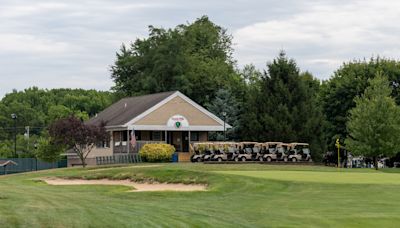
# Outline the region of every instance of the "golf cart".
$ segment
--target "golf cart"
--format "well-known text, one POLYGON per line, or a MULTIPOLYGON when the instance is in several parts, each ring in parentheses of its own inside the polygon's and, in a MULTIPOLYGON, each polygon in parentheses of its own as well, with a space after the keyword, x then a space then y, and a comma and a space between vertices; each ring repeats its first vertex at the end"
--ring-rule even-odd
POLYGON ((236 150, 236 143, 230 142, 218 142, 220 143, 216 143, 217 151, 216 149, 215 153, 212 158, 213 161, 217 161, 219 162, 233 160, 236 150))
POLYGON ((211 159, 213 161, 217 161, 219 162, 231 160, 233 154, 229 153, 229 144, 233 144, 232 143, 226 142, 218 142, 214 144, 215 149, 214 154, 211 159))
POLYGON ((194 143, 193 145, 193 149, 194 153, 191 157, 191 162, 202 162, 204 158, 205 153, 205 147, 204 143, 194 143))
POLYGON ((309 148, 309 144, 305 143, 291 143, 289 148, 288 159, 293 162, 302 161, 311 161, 311 157, 309 148))
POLYGON ((212 161, 216 161, 220 162, 225 161, 227 160, 227 156, 224 149, 224 144, 221 142, 217 142, 213 144, 214 148, 215 148, 214 153, 211 159, 212 161))
POLYGON ((203 159, 203 161, 211 161, 213 156, 215 152, 215 149, 213 143, 211 143, 207 142, 209 143, 204 143, 205 145, 205 153, 203 159))
POLYGON ((278 153, 278 150, 282 143, 283 142, 266 142, 265 145, 265 152, 262 158, 262 160, 269 162, 279 160, 283 160, 282 155, 285 153, 278 153))
POLYGON ((291 145, 287 143, 280 143, 282 144, 278 144, 277 147, 276 151, 277 159, 278 161, 282 161, 287 162, 288 160, 288 153, 290 149, 290 147, 291 145))
POLYGON ((263 161, 263 157, 264 155, 267 151, 267 145, 264 143, 256 143, 253 148, 252 159, 253 160, 258 161, 256 160, 260 161, 263 161))
POLYGON ((253 156, 253 148, 255 144, 258 144, 255 142, 240 142, 238 146, 238 151, 239 153, 235 155, 234 159, 236 162, 241 161, 245 161, 252 160, 253 156))

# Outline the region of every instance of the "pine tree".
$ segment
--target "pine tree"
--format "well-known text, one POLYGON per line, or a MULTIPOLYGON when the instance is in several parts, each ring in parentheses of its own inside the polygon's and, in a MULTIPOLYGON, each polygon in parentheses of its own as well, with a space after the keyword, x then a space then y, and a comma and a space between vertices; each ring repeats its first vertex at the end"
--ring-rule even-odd
POLYGON ((282 51, 277 58, 267 65, 267 70, 262 78, 260 93, 256 100, 258 121, 261 128, 257 134, 259 141, 274 141, 293 142, 297 141, 310 143, 313 154, 317 159, 323 151, 325 146, 322 128, 324 122, 322 113, 316 98, 319 86, 319 81, 315 80, 309 73, 301 74, 294 60, 287 58, 285 53, 282 51))
POLYGON ((226 123, 231 125, 232 128, 226 130, 226 138, 224 133, 217 133, 210 136, 216 140, 237 139, 238 113, 238 103, 232 93, 228 90, 224 89, 221 89, 217 91, 215 98, 211 104, 206 104, 207 109, 211 112, 218 116, 220 119, 225 120, 226 123))

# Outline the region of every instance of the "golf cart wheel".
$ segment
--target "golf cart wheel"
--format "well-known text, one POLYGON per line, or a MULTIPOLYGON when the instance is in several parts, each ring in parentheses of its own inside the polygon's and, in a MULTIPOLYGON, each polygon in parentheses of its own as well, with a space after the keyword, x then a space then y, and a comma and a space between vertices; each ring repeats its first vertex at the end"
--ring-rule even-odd
POLYGON ((242 162, 245 162, 246 160, 245 156, 244 158, 243 156, 241 159, 242 162))
POLYGON ((264 160, 262 156, 260 156, 259 159, 260 162, 263 162, 264 160))
POLYGON ((201 158, 197 158, 196 160, 197 162, 201 162, 201 158))
POLYGON ((288 158, 286 157, 284 157, 283 161, 286 162, 288 162, 288 158))
POLYGON ((294 156, 291 160, 293 161, 291 162, 297 162, 297 160, 294 156))
POLYGON ((219 157, 217 160, 218 162, 222 162, 222 158, 219 157))
POLYGON ((272 158, 271 157, 267 157, 266 160, 267 162, 271 162, 272 160, 272 158))
POLYGON ((235 162, 239 162, 239 157, 235 157, 234 161, 235 159, 235 162))

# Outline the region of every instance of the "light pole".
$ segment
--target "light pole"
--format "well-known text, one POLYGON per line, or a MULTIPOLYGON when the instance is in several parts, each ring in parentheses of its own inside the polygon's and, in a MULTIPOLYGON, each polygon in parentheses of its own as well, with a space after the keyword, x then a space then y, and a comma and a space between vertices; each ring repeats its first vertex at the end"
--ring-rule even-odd
POLYGON ((224 125, 224 141, 226 141, 226 117, 227 113, 224 111, 223 110, 222 114, 224 118, 223 117, 224 125))
POLYGON ((17 151, 17 125, 16 127, 17 120, 17 116, 14 112, 12 115, 11 113, 11 117, 14 121, 14 157, 16 157, 17 151))

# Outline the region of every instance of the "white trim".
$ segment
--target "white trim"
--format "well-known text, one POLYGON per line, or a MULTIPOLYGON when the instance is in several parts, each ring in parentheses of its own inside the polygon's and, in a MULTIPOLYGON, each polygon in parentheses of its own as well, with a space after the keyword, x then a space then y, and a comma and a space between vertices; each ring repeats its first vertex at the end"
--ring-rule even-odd
MULTIPOLYGON (((175 92, 149 109, 139 115, 133 119, 121 126, 131 128, 132 125, 136 122, 140 120, 163 105, 170 101, 176 97, 180 97, 181 98, 196 108, 200 111, 214 120, 218 123, 222 125, 222 129, 223 127, 224 121, 207 110, 195 102, 185 95, 178 91, 175 92)), ((226 129, 231 128, 233 127, 227 123, 225 123, 226 127, 226 129)), ((163 129, 158 129, 161 130, 163 129)))
POLYGON ((146 116, 157 109, 171 100, 177 96, 177 91, 166 98, 150 108, 123 125, 123 126, 127 127, 138 121, 146 116))
POLYGON ((187 127, 183 127, 178 129, 174 127, 169 127, 165 125, 131 125, 130 128, 132 127, 136 130, 142 130, 161 131, 224 131, 224 130, 223 126, 213 125, 194 125, 187 127))
POLYGON ((122 125, 116 125, 112 126, 105 126, 105 129, 108 131, 114 131, 127 130, 127 127, 122 125))
MULTIPOLYGON (((224 121, 222 120, 218 117, 201 106, 195 102, 185 95, 178 91, 177 90, 177 95, 195 107, 205 114, 213 119, 217 122, 222 125, 224 124, 224 121)), ((225 122, 226 128, 232 128, 232 126, 225 122)))

